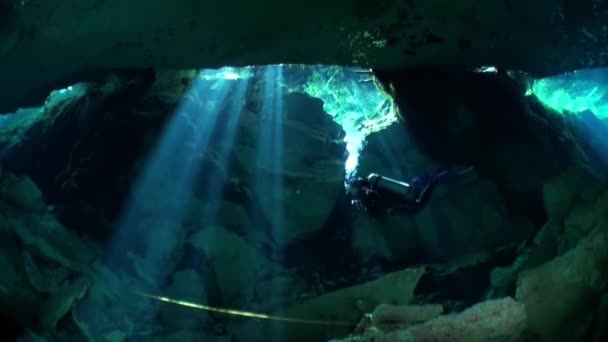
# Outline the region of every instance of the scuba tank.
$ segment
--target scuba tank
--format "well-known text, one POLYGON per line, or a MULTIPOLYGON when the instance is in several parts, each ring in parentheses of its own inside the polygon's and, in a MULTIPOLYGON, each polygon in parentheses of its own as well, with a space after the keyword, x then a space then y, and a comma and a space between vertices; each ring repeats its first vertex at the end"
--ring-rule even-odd
POLYGON ((374 173, 372 173, 366 178, 371 186, 381 192, 387 191, 391 193, 400 197, 411 197, 412 188, 410 184, 405 182, 394 179, 374 173))

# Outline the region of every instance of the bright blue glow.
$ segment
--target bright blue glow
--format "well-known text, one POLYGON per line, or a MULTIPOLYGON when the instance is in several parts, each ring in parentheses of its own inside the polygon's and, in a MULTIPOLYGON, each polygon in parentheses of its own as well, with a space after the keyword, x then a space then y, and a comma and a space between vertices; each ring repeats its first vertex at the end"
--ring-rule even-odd
POLYGON ((242 109, 249 81, 247 79, 231 78, 227 78, 227 80, 237 81, 235 86, 228 96, 229 100, 227 110, 221 113, 222 120, 219 120, 217 130, 221 134, 218 140, 220 143, 217 150, 209 150, 208 153, 215 165, 213 174, 207 176, 207 185, 205 186, 206 192, 203 197, 208 200, 215 200, 219 199, 225 183, 229 175, 227 174, 228 170, 226 169, 229 162, 229 158, 234 144, 235 136, 237 132, 242 112, 242 109))
MULTIPOLYGON (((302 83, 294 86, 294 90, 304 92, 311 96, 322 99, 324 103, 324 109, 345 131, 345 141, 347 145, 348 156, 345 165, 347 179, 356 172, 360 152, 364 145, 366 137, 370 134, 381 130, 389 126, 398 120, 399 115, 398 110, 391 96, 384 91, 370 70, 355 68, 347 68, 335 66, 307 66, 309 76, 302 83)), ((303 66, 292 66, 293 69, 301 69, 303 66)))
POLYGON ((9 142, 8 146, 4 148, 6 150, 15 144, 20 142, 25 131, 38 122, 42 120, 51 119, 55 116, 60 115, 63 109, 62 105, 68 101, 76 100, 85 95, 88 87, 85 83, 80 83, 69 87, 51 92, 45 101, 44 105, 39 107, 26 108, 20 109, 13 113, 0 114, 0 143, 9 142))
POLYGON ((229 67, 225 67, 220 69, 210 69, 204 70, 201 74, 201 78, 207 81, 222 80, 231 80, 248 79, 253 76, 252 72, 252 68, 248 67, 238 68, 229 67))
POLYGON ((283 100, 284 93, 282 89, 283 75, 283 66, 266 66, 263 72, 263 98, 260 115, 261 119, 258 134, 256 191, 260 194, 268 194, 259 197, 261 201, 268 201, 266 208, 275 208, 270 218, 274 227, 282 227, 284 222, 284 205, 283 196, 285 195, 283 186, 284 154, 283 143, 284 145, 283 130, 284 119, 283 100))
POLYGON ((599 69, 595 70, 583 70, 557 76, 535 80, 528 95, 535 94, 539 100, 549 107, 561 114, 577 114, 589 111, 599 118, 608 118, 608 69, 599 69))
MULTIPOLYGON (((116 267, 132 266, 141 278, 147 279, 150 284, 157 285, 172 268, 170 264, 173 259, 171 254, 175 251, 178 244, 183 241, 185 232, 181 229, 184 214, 193 195, 193 185, 195 178, 200 176, 202 162, 208 155, 210 142, 218 129, 222 129, 223 139, 232 140, 246 87, 246 81, 206 77, 218 75, 218 70, 203 70, 195 80, 171 119, 133 186, 131 197, 116 226, 117 231, 110 249, 107 254, 107 260, 110 265, 116 267), (140 246, 138 253, 128 252, 134 250, 133 246, 140 246)), ((223 141, 224 145, 219 150, 218 158, 225 159, 231 147, 231 141, 223 141)), ((213 174, 206 177, 214 187, 209 191, 218 192, 221 181, 210 179, 218 176, 213 174)))
POLYGON ((534 94, 542 103, 564 116, 569 126, 569 130, 574 136, 577 142, 577 147, 585 157, 583 167, 600 179, 607 177, 608 155, 608 68, 603 69, 593 69, 581 70, 561 75, 535 80, 532 85, 530 95, 534 94))

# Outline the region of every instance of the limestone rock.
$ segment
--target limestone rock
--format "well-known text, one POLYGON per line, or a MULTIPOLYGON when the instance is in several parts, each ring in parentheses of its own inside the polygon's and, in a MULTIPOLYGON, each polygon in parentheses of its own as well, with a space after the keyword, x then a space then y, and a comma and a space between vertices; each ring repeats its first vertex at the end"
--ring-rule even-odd
POLYGON ((543 199, 545 210, 549 218, 553 220, 559 221, 563 220, 584 189, 589 188, 589 183, 582 172, 574 168, 570 168, 565 172, 543 186, 543 199))
POLYGON ((70 311, 75 302, 83 298, 91 285, 91 281, 83 276, 72 281, 67 282, 55 293, 50 296, 48 300, 43 304, 39 313, 40 324, 45 331, 53 331, 58 321, 70 311))
MULTIPOLYGON (((17 237, 4 232, 0 228, 0 268, 2 272, 0 279, 0 309, 4 315, 9 315, 25 326, 32 327, 36 327, 38 323, 37 318, 37 310, 44 299, 43 295, 30 285, 25 270, 21 267, 22 263, 19 247, 21 243, 17 237)), ((0 215, 0 225, 2 225, 3 218, 0 215)))
POLYGON ((284 110, 281 116, 263 106, 260 113, 242 112, 234 152, 239 164, 237 170, 242 170, 241 180, 247 187, 272 227, 273 241, 279 246, 285 246, 310 236, 321 229, 339 197, 344 191, 344 159, 345 145, 336 142, 343 134, 340 127, 324 112, 320 101, 301 94, 286 94, 280 91, 274 96, 281 96, 284 110))
POLYGON ((22 176, 21 177, 11 174, 4 174, 0 186, 0 196, 2 200, 15 206, 19 209, 30 212, 42 212, 46 211, 46 207, 42 194, 34 182, 30 178, 22 176))
POLYGON ((158 314, 170 304, 149 301, 140 295, 141 293, 158 294, 159 290, 151 287, 139 279, 120 273, 116 273, 101 264, 96 264, 91 270, 91 285, 86 296, 74 303, 71 310, 71 319, 78 329, 82 340, 93 341, 105 341, 111 338, 120 340, 122 335, 127 339, 135 336, 148 335, 158 329, 158 314))
POLYGON ((407 328, 394 331, 385 332, 375 327, 368 328, 363 335, 339 340, 343 342, 365 341, 388 342, 428 342, 432 341, 463 342, 505 341, 514 342, 519 341, 526 324, 526 312, 523 304, 510 298, 504 298, 483 302, 475 305, 458 314, 444 315, 421 324, 417 324, 407 328))
POLYGON ((608 275, 605 268, 608 263, 608 240, 607 221, 599 222, 588 237, 580 241, 578 245, 564 254, 536 268, 523 272, 518 279, 516 296, 518 300, 525 304, 529 319, 528 334, 542 341, 552 341, 558 339, 565 339, 571 341, 582 341, 596 311, 601 292, 606 290, 608 282, 608 275), (570 324, 577 321, 576 325, 570 324))
POLYGON ((22 241, 34 249, 35 253, 74 271, 84 271, 87 267, 98 255, 98 250, 89 242, 80 238, 78 235, 66 229, 51 215, 46 214, 44 215, 25 215, 14 220, 13 227, 22 241))
POLYGON ((243 303, 245 299, 249 297, 257 282, 264 278, 265 273, 271 270, 272 263, 262 256, 244 240, 240 237, 222 227, 214 226, 205 228, 191 236, 188 241, 195 248, 202 250, 213 266, 223 302, 232 306, 243 303))
POLYGON ((44 257, 37 257, 35 256, 27 250, 22 250, 24 269, 30 283, 36 290, 42 293, 56 293, 62 285, 61 284, 68 278, 73 275, 73 272, 60 264, 55 263, 50 260, 45 260, 44 257))
POLYGON ((540 230, 536 235, 531 245, 527 248, 521 254, 512 265, 505 267, 498 267, 493 270, 490 275, 490 281, 495 295, 501 296, 505 296, 514 292, 517 279, 521 272, 542 265, 558 255, 559 242, 563 231, 563 225, 554 221, 548 221, 540 230))
POLYGON ((344 335, 354 328, 364 313, 371 311, 380 304, 387 303, 402 305, 409 303, 420 278, 425 270, 421 268, 393 272, 373 281, 338 290, 310 299, 306 299, 274 313, 276 316, 316 322, 320 324, 292 324, 284 327, 282 322, 246 322, 234 325, 235 337, 252 340, 263 340, 265 336, 271 336, 282 341, 297 342, 326 340, 330 338, 344 335))
POLYGON ((599 214, 600 211, 595 212, 593 203, 589 203, 579 202, 572 207, 564 221, 564 231, 559 248, 560 255, 562 254, 571 248, 575 247, 579 241, 586 237, 593 229, 601 218, 599 214))
POLYGON ((399 305, 381 304, 371 313, 366 315, 355 329, 355 333, 363 333, 367 329, 371 327, 387 331, 401 329, 409 326, 428 321, 442 314, 444 309, 441 305, 399 305))

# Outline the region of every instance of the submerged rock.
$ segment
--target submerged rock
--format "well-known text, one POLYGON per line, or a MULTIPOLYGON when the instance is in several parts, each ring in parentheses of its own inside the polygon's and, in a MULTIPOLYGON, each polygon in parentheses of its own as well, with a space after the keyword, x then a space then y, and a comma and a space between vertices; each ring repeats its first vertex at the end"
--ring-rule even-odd
POLYGON ((517 300, 525 304, 528 317, 528 323, 525 333, 527 339, 542 341, 564 340, 573 341, 588 341, 593 335, 602 334, 598 326, 605 309, 600 303, 608 288, 608 273, 605 268, 608 263, 608 193, 605 185, 594 184, 582 173, 574 169, 568 169, 560 176, 549 181, 545 187, 545 206, 550 219, 536 235, 529 245, 521 249, 521 254, 512 266, 495 269, 492 273, 492 284, 496 295, 515 294, 517 300))
POLYGON ((549 219, 560 221, 564 219, 574 203, 579 199, 582 194, 584 189, 588 189, 591 183, 585 176, 583 172, 575 168, 569 168, 565 173, 555 178, 551 181, 546 183, 543 187, 543 201, 545 210, 549 219))
POLYGON ((473 342, 496 341, 514 342, 519 341, 526 325, 526 310, 523 304, 510 298, 506 298, 479 303, 458 314, 440 316, 423 323, 413 325, 404 329, 384 331, 381 326, 374 326, 369 328, 360 336, 338 340, 344 342, 364 341, 371 342, 395 342, 399 341, 408 342, 428 342, 432 341, 459 342, 473 342))
POLYGON ((254 197, 265 218, 272 228, 272 241, 279 246, 286 246, 310 236, 323 227, 339 196, 344 190, 344 158, 345 146, 338 140, 343 134, 340 127, 324 112, 320 101, 301 94, 290 94, 278 93, 284 105, 284 113, 266 112, 254 113, 245 111, 241 115, 234 152, 238 164, 235 168, 240 171, 239 177, 254 197), (276 131, 282 132, 277 136, 276 131))
POLYGON ((215 270, 216 280, 220 290, 220 294, 223 303, 232 307, 239 307, 248 299, 252 297, 256 285, 268 272, 272 271, 272 265, 270 261, 262 256, 242 238, 222 227, 213 226, 205 228, 195 234, 188 239, 188 243, 194 247, 202 250, 215 270))
MULTIPOLYGON (((208 303, 206 289, 207 285, 204 278, 196 271, 192 270, 182 270, 174 273, 172 277, 171 282, 165 291, 166 296, 180 300, 203 304, 208 303)), ((196 329, 205 326, 206 322, 209 318, 206 312, 196 311, 189 308, 174 305, 162 308, 161 314, 164 325, 177 329, 196 329)))
MULTIPOLYGON (((535 268, 522 272, 517 283, 517 299, 526 305, 529 318, 528 334, 541 341, 552 341, 558 339, 566 339, 570 341, 581 341, 585 340, 597 311, 602 294, 608 290, 608 273, 605 268, 608 263, 608 220, 607 211, 601 210, 593 212, 598 222, 587 221, 594 226, 585 228, 588 233, 575 246, 556 258, 535 268)), ((596 205, 588 208, 605 208, 605 201, 608 197, 600 195, 596 205)))
POLYGON ((48 298, 42 306, 39 313, 39 318, 42 329, 46 331, 53 331, 58 321, 66 315, 71 309, 73 304, 84 297, 91 284, 90 280, 84 277, 80 277, 72 281, 68 281, 60 288, 48 298))
POLYGON ((21 177, 8 173, 2 176, 2 182, 0 185, 0 192, 1 200, 17 207, 17 209, 29 212, 43 212, 47 210, 42 193, 33 181, 28 177, 21 176, 21 177))
POLYGON ((233 330, 236 338, 243 341, 250 340, 261 341, 266 339, 290 342, 319 341, 345 335, 357 325, 363 314, 372 310, 380 304, 389 303, 400 305, 409 303, 419 280, 424 272, 423 268, 417 268, 394 272, 373 281, 330 292, 317 297, 303 300, 284 309, 274 312, 275 317, 285 317, 294 324, 285 325, 281 320, 253 321, 233 324, 233 330))

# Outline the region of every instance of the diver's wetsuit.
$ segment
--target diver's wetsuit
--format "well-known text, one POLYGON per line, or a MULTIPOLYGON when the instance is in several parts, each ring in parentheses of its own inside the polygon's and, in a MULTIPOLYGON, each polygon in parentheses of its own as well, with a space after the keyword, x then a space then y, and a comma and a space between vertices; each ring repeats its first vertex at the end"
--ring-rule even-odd
POLYGON ((374 173, 365 178, 360 177, 352 179, 347 185, 348 193, 353 204, 361 209, 377 213, 390 209, 406 213, 412 213, 417 211, 425 205, 435 185, 441 182, 450 180, 473 170, 473 166, 457 173, 453 173, 448 171, 442 171, 432 175, 419 177, 414 179, 409 183, 397 180, 374 173))

